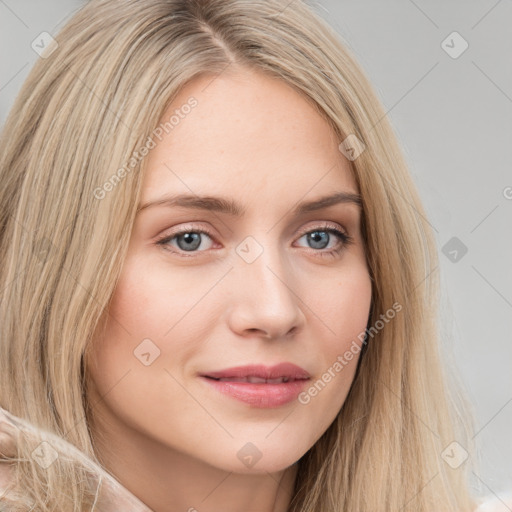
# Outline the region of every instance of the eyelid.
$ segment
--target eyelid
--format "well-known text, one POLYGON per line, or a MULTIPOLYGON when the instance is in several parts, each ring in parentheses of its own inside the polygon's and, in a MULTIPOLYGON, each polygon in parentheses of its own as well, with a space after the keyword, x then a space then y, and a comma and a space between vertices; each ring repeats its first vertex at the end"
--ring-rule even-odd
POLYGON ((339 224, 329 221, 320 221, 320 225, 314 224, 313 222, 313 226, 307 226, 303 228, 299 231, 299 237, 312 231, 326 229, 334 229, 338 231, 341 231, 348 236, 347 230, 339 224))
MULTIPOLYGON (((206 234, 212 238, 215 238, 214 234, 207 228, 197 226, 197 224, 190 223, 190 224, 185 223, 178 228, 155 239, 159 241, 187 232, 198 232, 206 234)), ((331 228, 342 231, 348 236, 347 230, 339 224, 328 221, 320 221, 320 225, 316 224, 305 226, 298 231, 298 236, 301 237, 310 232, 316 230, 331 228)))
MULTIPOLYGON (((175 237, 185 233, 190 232, 205 234, 208 235, 215 243, 215 236, 209 228, 199 227, 193 224, 184 224, 169 232, 155 238, 155 243, 160 245, 165 246, 164 242, 165 242, 175 237)), ((174 249, 172 251, 170 248, 171 252, 179 252, 174 249)), ((199 252, 206 252, 204 251, 196 251, 199 252)))
MULTIPOLYGON (((317 224, 311 225, 314 221, 311 221, 310 225, 305 226, 299 231, 295 239, 296 240, 311 232, 318 231, 329 231, 334 232, 336 237, 341 238, 340 242, 341 246, 339 249, 321 250, 316 250, 310 247, 310 250, 319 255, 333 255, 333 253, 340 252, 347 246, 353 243, 354 239, 349 234, 346 229, 339 224, 329 221, 317 221, 317 224)), ((166 242, 175 237, 188 232, 194 232, 208 235, 215 244, 216 240, 215 236, 209 228, 199 227, 193 223, 188 224, 186 223, 172 231, 156 238, 154 243, 162 245, 164 249, 181 256, 188 257, 208 251, 190 251, 188 255, 186 251, 182 251, 175 248, 169 249, 166 242)))
POLYGON ((209 229, 192 222, 193 223, 188 223, 180 224, 179 227, 174 228, 168 233, 163 237, 169 237, 186 232, 200 232, 205 233, 212 237, 215 235, 209 229))

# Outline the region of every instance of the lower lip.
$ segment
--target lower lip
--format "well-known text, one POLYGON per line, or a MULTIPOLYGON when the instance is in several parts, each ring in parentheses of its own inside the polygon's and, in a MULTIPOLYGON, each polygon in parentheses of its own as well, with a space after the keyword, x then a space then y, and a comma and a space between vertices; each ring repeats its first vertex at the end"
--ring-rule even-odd
POLYGON ((276 408, 294 401, 309 381, 309 379, 292 381, 285 383, 274 384, 222 381, 204 377, 200 378, 220 392, 246 403, 254 407, 263 408, 276 408))

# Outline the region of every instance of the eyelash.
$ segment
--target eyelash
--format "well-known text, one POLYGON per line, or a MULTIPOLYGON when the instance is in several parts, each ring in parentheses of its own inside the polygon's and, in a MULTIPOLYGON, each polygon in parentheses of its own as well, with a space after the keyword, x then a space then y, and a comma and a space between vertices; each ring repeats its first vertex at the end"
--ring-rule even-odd
MULTIPOLYGON (((301 232, 299 238, 301 238, 305 235, 316 232, 323 232, 333 234, 338 237, 341 241, 336 248, 329 250, 318 250, 311 248, 309 249, 323 258, 333 258, 339 255, 346 247, 354 242, 353 238, 344 232, 328 224, 324 224, 324 225, 313 228, 301 232)), ((182 254, 186 251, 171 249, 169 244, 167 243, 183 234, 190 233, 203 234, 208 235, 213 241, 214 237, 208 230, 189 227, 181 230, 170 235, 165 235, 157 239, 155 243, 162 246, 166 250, 171 252, 181 257, 194 257, 193 254, 199 252, 205 252, 203 251, 189 251, 190 254, 182 254)))

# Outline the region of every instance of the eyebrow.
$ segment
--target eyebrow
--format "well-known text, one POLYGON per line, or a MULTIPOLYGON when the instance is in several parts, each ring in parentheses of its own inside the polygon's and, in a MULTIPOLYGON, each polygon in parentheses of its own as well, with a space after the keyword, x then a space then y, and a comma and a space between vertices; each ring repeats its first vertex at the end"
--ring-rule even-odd
MULTIPOLYGON (((240 204, 231 199, 213 196, 184 195, 166 195, 158 199, 146 202, 137 209, 137 213, 145 209, 156 206, 177 207, 183 207, 192 209, 207 210, 226 214, 237 217, 243 216, 246 211, 240 204)), ((310 212, 327 208, 333 205, 342 203, 355 204, 360 210, 362 207, 362 200, 359 194, 348 192, 337 192, 337 193, 325 196, 315 200, 307 201, 303 202, 296 206, 292 213, 293 215, 298 216, 310 212)))

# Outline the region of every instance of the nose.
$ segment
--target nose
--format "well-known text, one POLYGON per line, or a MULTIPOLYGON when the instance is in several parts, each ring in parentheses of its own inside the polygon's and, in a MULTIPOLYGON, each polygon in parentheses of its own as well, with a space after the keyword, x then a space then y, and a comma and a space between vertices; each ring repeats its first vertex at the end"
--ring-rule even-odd
POLYGON ((231 277, 234 282, 233 291, 228 309, 228 322, 232 331, 241 336, 248 337, 254 336, 272 339, 282 339, 292 334, 296 334, 303 326, 305 322, 305 316, 302 309, 303 302, 295 289, 296 285, 293 275, 293 270, 279 254, 277 249, 271 251, 267 246, 261 255, 250 264, 241 258, 237 258, 231 277))

